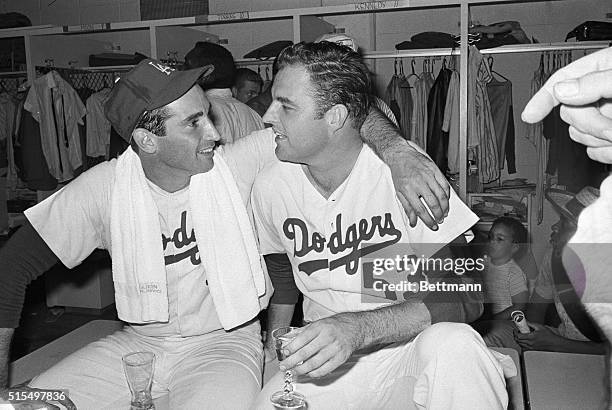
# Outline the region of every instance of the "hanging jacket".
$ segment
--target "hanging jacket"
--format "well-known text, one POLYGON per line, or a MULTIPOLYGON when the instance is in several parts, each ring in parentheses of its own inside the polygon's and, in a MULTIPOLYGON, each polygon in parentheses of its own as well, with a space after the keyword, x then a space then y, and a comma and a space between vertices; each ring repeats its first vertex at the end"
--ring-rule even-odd
POLYGON ((515 160, 515 146, 514 123, 512 97, 512 83, 508 80, 502 81, 498 80, 493 76, 486 89, 490 104, 491 110, 497 142, 499 167, 500 169, 504 169, 504 159, 506 160, 508 174, 516 173, 515 160))
POLYGON ((19 124, 19 129, 14 149, 15 161, 19 178, 26 183, 27 187, 32 190, 50 191, 55 189, 58 184, 57 179, 50 174, 48 165, 45 158, 41 142, 40 128, 38 123, 33 117, 31 113, 19 106, 20 117, 19 124))
POLYGON ((442 172, 446 172, 448 168, 447 164, 448 140, 448 133, 442 130, 448 89, 452 72, 445 67, 442 67, 431 89, 429 94, 427 107, 428 111, 427 138, 426 143, 427 147, 426 151, 442 172))
POLYGON ((86 113, 86 109, 75 90, 55 71, 51 71, 33 82, 24 105, 24 109, 32 113, 32 117, 39 123, 42 149, 51 174, 60 182, 65 182, 75 177, 75 170, 82 165, 82 152, 78 124, 83 125, 83 118, 86 113))
POLYGON ((412 101, 408 83, 399 75, 395 74, 391 79, 385 91, 384 101, 390 108, 399 124, 400 129, 405 139, 410 139, 410 115, 412 111, 412 101))
POLYGON ((416 97, 414 103, 416 110, 415 127, 413 135, 411 135, 412 141, 424 149, 426 149, 428 118, 428 101, 429 93, 434 83, 434 79, 430 72, 423 72, 420 77, 416 82, 415 86, 416 92, 416 97))

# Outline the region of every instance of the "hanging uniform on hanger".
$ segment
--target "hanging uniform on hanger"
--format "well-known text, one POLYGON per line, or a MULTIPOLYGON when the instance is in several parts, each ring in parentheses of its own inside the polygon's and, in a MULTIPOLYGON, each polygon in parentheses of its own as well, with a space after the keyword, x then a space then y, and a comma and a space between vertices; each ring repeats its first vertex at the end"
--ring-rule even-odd
POLYGON ((40 124, 41 141, 43 152, 49 166, 50 173, 60 182, 66 182, 75 176, 74 171, 82 165, 81 145, 78 124, 83 125, 83 118, 86 113, 86 109, 75 90, 55 71, 51 71, 34 82, 29 92, 23 108, 32 113, 33 118, 40 124))

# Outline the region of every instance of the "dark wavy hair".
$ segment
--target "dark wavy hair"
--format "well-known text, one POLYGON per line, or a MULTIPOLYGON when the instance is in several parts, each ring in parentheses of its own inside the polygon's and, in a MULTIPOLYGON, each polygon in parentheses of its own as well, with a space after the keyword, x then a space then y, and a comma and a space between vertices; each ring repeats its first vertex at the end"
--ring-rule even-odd
POLYGON ((317 106, 317 119, 322 118, 325 112, 334 105, 341 104, 347 107, 349 116, 358 130, 362 126, 370 108, 372 86, 370 78, 370 72, 358 53, 348 47, 330 42, 324 41, 316 43, 299 43, 284 49, 277 58, 276 63, 279 71, 288 66, 297 65, 303 66, 309 74, 312 85, 311 95, 314 99, 317 106))
POLYGON ((512 235, 512 241, 519 245, 519 249, 516 255, 521 256, 526 252, 529 245, 529 234, 525 226, 518 220, 512 217, 506 216, 502 216, 495 219, 491 227, 492 228, 499 225, 504 226, 510 230, 512 235))

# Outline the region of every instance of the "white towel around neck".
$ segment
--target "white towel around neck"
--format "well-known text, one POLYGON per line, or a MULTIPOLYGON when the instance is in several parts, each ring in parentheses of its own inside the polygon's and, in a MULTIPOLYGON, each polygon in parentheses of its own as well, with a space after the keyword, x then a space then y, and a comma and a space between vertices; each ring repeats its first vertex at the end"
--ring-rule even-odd
MULTIPOLYGON (((210 292, 220 321, 223 327, 228 330, 240 325, 255 317, 267 301, 259 297, 266 294, 266 283, 251 224, 234 179, 225 161, 217 153, 214 157, 214 167, 208 172, 195 175, 191 179, 189 188, 190 208, 198 247, 207 277, 210 292)), ((168 306, 167 283, 158 211, 150 191, 139 157, 129 148, 118 158, 111 202, 111 251, 116 303, 119 318, 130 323, 164 322, 169 320, 168 306)))

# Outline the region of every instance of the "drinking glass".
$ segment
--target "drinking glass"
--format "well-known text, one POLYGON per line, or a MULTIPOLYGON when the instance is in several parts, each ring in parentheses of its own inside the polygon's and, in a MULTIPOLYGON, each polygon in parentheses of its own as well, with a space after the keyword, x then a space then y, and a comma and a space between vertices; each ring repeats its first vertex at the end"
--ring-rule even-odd
MULTIPOLYGON (((293 380, 293 372, 289 369, 285 371, 284 386, 283 390, 274 392, 271 397, 271 401, 276 409, 302 409, 306 408, 306 402, 304 396, 294 391, 293 380)), ((290 335, 287 334, 300 328, 288 326, 275 329, 272 333, 272 335, 278 360, 281 361, 286 358, 282 350, 288 344, 295 338, 296 334, 290 335)))
POLYGON ((122 359, 123 365, 127 380, 131 393, 131 410, 147 410, 155 408, 153 402, 151 394, 151 389, 154 370, 155 358, 155 354, 151 352, 135 352, 124 355, 122 359))

